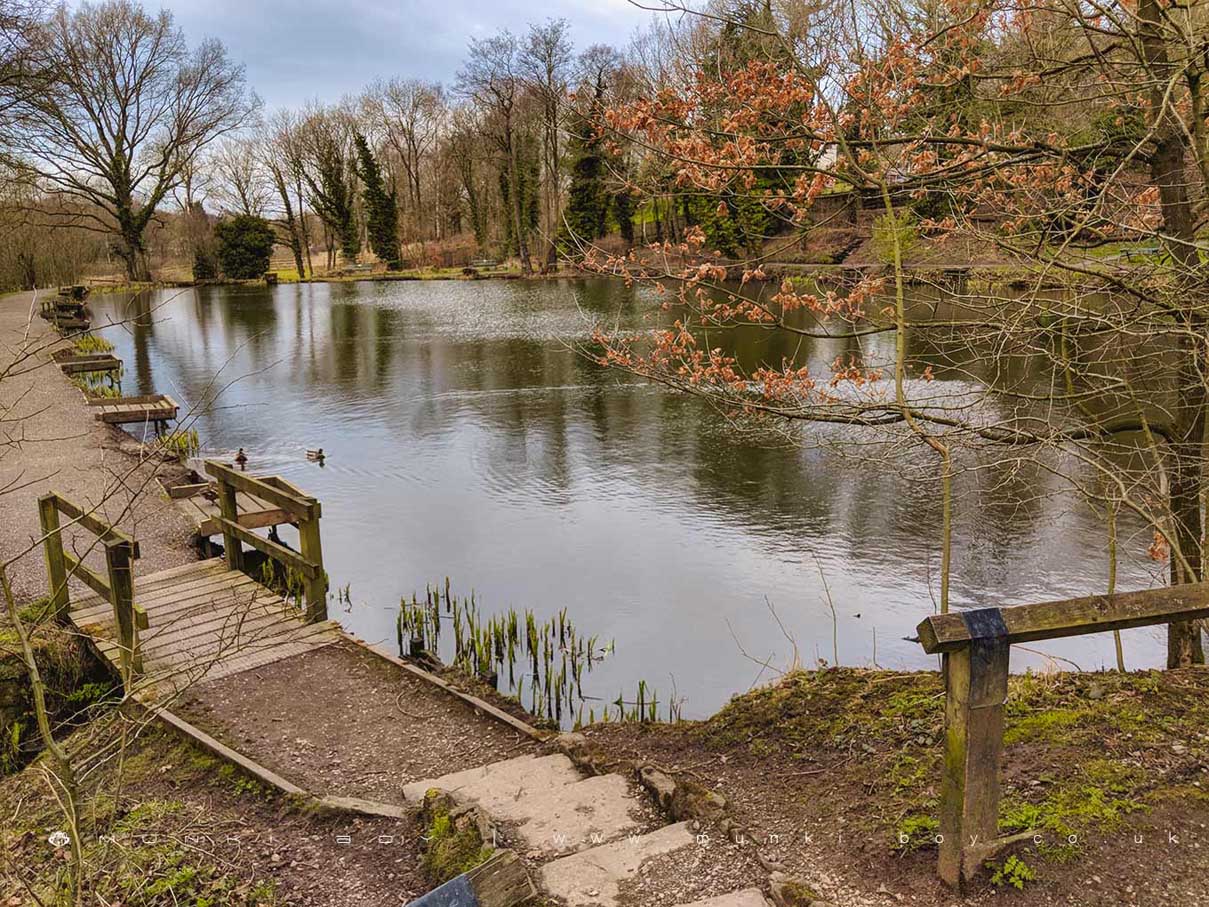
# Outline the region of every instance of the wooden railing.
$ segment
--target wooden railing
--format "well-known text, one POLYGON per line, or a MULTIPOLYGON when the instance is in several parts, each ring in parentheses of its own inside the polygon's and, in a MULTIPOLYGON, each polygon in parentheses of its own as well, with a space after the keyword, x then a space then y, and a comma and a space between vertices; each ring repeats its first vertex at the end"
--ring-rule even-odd
POLYGON ((124 680, 139 676, 143 670, 138 631, 148 627, 146 612, 133 602, 133 561, 141 555, 137 541, 53 492, 39 498, 38 503, 52 610, 58 619, 65 620, 70 606, 68 579, 73 576, 112 604, 120 652, 120 664, 124 680), (96 535, 104 550, 107 576, 102 576, 65 549, 60 515, 72 523, 96 535))
POLYGON ((1161 589, 1000 608, 987 608, 935 615, 918 624, 917 633, 925 652, 942 654, 946 693, 945 716, 945 748, 941 792, 938 872, 943 881, 954 887, 974 876, 983 862, 1012 840, 998 836, 999 767, 1002 750, 1010 648, 1012 644, 1209 617, 1209 584, 1190 584, 1161 589))
POLYGON ((219 523, 223 536, 228 569, 242 570, 244 565, 241 543, 253 547, 302 577, 307 619, 313 621, 326 620, 327 577, 324 570, 319 525, 321 510, 318 500, 305 494, 286 480, 276 476, 253 477, 214 460, 206 460, 205 472, 216 480, 220 514, 219 523), (242 492, 270 503, 289 514, 298 528, 301 552, 297 552, 278 543, 261 537, 238 523, 237 492, 242 492))

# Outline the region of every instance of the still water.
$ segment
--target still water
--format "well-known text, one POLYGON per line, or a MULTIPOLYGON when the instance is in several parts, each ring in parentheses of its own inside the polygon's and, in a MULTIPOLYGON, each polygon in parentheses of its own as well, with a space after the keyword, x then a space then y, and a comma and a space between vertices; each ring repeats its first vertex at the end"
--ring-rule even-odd
MULTIPOLYGON (((353 605, 332 611, 353 633, 394 646, 398 599, 450 576, 455 592, 475 591, 483 610, 530 607, 544 618, 565 608, 580 632, 615 641, 615 652, 585 680, 585 692, 611 701, 643 679, 666 698, 674 687, 686 716, 704 716, 770 673, 757 662, 786 667, 795 641, 803 663, 833 659, 833 635, 842 664, 908 668, 936 666, 907 636, 932 609, 937 587, 939 504, 936 488, 882 462, 861 462, 833 444, 777 444, 737 435, 705 404, 596 366, 573 350, 596 316, 649 327, 646 291, 604 281, 448 281, 171 290, 135 301, 119 295, 93 298, 94 323, 128 321, 105 330, 126 365, 125 393, 171 392, 187 410, 218 394, 194 415, 205 455, 227 457, 243 446, 252 472, 279 473, 323 501, 323 550, 333 589, 349 585, 353 605), (322 447, 328 456, 323 467, 306 459, 305 450, 322 447)), ((1056 503, 1057 483, 1041 471, 1009 477, 973 470, 958 482, 952 597, 955 606, 988 606, 1103 592, 1106 580, 1105 529, 1084 506, 1056 503), (1008 481, 1033 483, 1023 501, 1004 501, 994 492, 1008 481)), ((1013 650, 1013 668, 1046 665, 1045 652, 1093 669, 1113 664, 1112 637, 1097 636, 1013 650)), ((1122 516, 1120 590, 1161 584, 1161 568, 1144 557, 1149 532, 1122 516)), ((1157 666, 1163 652, 1161 627, 1124 634, 1130 667, 1157 666)), ((844 352, 844 340, 825 340, 799 354, 827 364, 844 352)), ((778 350, 746 352, 779 363, 778 350)))

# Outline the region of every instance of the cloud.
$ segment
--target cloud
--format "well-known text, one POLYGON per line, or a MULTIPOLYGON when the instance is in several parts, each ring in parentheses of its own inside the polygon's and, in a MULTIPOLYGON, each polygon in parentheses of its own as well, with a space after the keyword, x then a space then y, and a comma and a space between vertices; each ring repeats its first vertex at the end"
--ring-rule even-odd
MULTIPOLYGON (((528 23, 553 18, 567 18, 577 48, 603 42, 621 46, 652 15, 623 0, 551 0, 538 4, 509 0, 444 0, 437 2, 359 0, 172 0, 165 3, 192 44, 204 36, 222 40, 234 58, 246 64, 249 81, 270 107, 298 105, 314 97, 328 102, 358 91, 377 77, 408 76, 449 83, 454 79, 471 37, 483 37, 505 27, 522 34, 528 23)), ((143 0, 150 9, 156 3, 143 0)))

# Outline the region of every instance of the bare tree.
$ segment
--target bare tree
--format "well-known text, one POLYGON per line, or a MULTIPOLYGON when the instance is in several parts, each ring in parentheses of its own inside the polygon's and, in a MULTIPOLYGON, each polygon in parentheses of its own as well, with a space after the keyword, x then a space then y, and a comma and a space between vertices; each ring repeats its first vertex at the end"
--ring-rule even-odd
POLYGON ((556 238, 561 210, 561 154, 559 137, 563 110, 567 102, 567 89, 572 57, 572 49, 566 19, 552 19, 541 25, 531 25, 521 53, 521 63, 530 88, 540 103, 542 118, 544 225, 547 242, 547 266, 553 266, 557 256, 556 238))
POLYGON ((355 116, 345 107, 314 108, 308 113, 296 132, 301 156, 301 176, 309 191, 313 206, 323 223, 327 239, 328 267, 334 267, 337 243, 347 262, 354 263, 362 245, 356 215, 356 177, 354 166, 353 138, 355 131, 355 116))
POLYGON ((38 92, 18 100, 14 110, 23 127, 13 135, 14 150, 47 194, 81 200, 88 206, 76 216, 93 229, 112 235, 131 281, 150 279, 143 234, 161 201, 179 183, 184 168, 210 143, 243 125, 259 102, 245 87, 243 68, 230 61, 222 44, 208 39, 191 52, 168 11, 152 16, 130 0, 112 0, 95 6, 87 5, 73 11, 63 5, 35 37, 35 64, 55 77, 38 92))
POLYGON ((402 168, 406 183, 405 191, 400 194, 406 201, 407 213, 413 239, 425 239, 426 217, 423 196, 423 170, 425 162, 439 135, 446 116, 445 96, 441 85, 418 80, 397 78, 371 87, 362 102, 369 119, 380 124, 384 139, 402 168))
POLYGON ((280 111, 271 117, 257 148, 262 165, 269 175, 278 199, 288 241, 300 280, 306 279, 307 271, 304 265, 303 252, 307 245, 301 197, 302 161, 296 119, 288 111, 280 111), (291 186, 299 188, 295 197, 291 199, 291 186))
POLYGON ((504 156, 509 187, 509 216, 512 221, 522 273, 529 275, 532 270, 530 262, 522 193, 518 191, 520 184, 518 158, 518 108, 525 85, 518 41, 509 31, 505 30, 490 38, 471 41, 468 58, 458 76, 456 89, 459 95, 479 106, 486 115, 483 121, 486 134, 495 142, 504 156))
POLYGON ((263 167, 259 144, 251 135, 227 136, 216 147, 208 161, 209 167, 215 181, 214 193, 225 210, 240 214, 261 217, 268 206, 271 190, 263 167))

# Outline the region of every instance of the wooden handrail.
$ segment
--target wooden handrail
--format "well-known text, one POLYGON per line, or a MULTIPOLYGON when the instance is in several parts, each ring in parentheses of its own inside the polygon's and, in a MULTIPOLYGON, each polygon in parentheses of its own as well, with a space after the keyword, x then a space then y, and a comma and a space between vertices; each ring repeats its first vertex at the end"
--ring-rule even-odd
POLYGON ((288 567, 300 573, 308 579, 312 579, 322 573, 322 567, 307 560, 300 554, 285 546, 259 536, 235 522, 219 516, 217 522, 225 535, 232 534, 241 542, 247 544, 288 567))
POLYGON ((207 460, 204 465, 205 471, 221 483, 225 483, 238 490, 266 501, 290 513, 301 520, 318 519, 321 515, 320 503, 314 498, 297 494, 282 488, 278 484, 253 477, 213 460, 207 460))
POLYGON ((930 616, 917 627, 920 644, 930 654, 953 651, 969 644, 973 638, 970 624, 985 620, 1002 619, 1002 634, 1009 644, 1051 639, 1179 621, 1187 621, 1209 617, 1209 582, 1174 586, 1157 589, 989 609, 970 610, 930 616))
POLYGON ((1209 582, 1148 590, 1008 607, 975 609, 929 616, 916 627, 919 641, 927 653, 941 653, 945 687, 945 748, 941 789, 938 872, 942 880, 954 888, 975 875, 983 863, 1011 841, 998 836, 999 776, 1008 685, 1010 646, 1014 644, 1209 617, 1209 582))
POLYGON ((247 544, 304 576, 304 591, 307 619, 312 621, 325 620, 327 616, 327 577, 324 571, 319 523, 321 507, 317 499, 306 495, 287 481, 278 477, 253 477, 213 460, 206 460, 204 470, 215 479, 220 513, 218 524, 222 531, 228 569, 244 569, 242 544, 247 544), (301 552, 296 552, 284 546, 261 537, 239 524, 238 490, 274 505, 291 516, 298 528, 301 552))
POLYGON ((70 606, 68 578, 73 575, 112 605, 117 633, 123 681, 128 681, 144 672, 137 631, 148 627, 146 611, 133 602, 133 561, 140 556, 138 543, 124 532, 102 521, 56 493, 52 492, 38 498, 39 512, 52 609, 59 620, 66 620, 70 606), (60 514, 97 536, 104 548, 107 575, 103 577, 64 549, 60 514))

